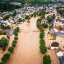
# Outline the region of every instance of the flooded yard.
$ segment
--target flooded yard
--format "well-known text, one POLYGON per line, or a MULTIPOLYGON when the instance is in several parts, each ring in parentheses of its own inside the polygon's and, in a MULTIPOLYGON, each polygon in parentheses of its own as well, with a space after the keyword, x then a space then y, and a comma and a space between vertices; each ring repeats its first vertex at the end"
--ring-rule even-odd
POLYGON ((10 58, 6 64, 42 64, 43 58, 43 54, 41 54, 39 47, 40 46, 39 41, 39 36, 40 32, 36 25, 36 20, 37 22, 38 17, 34 18, 31 19, 29 24, 26 22, 25 22, 22 24, 17 25, 20 27, 21 31, 18 36, 19 39, 16 47, 13 53, 12 54, 11 58, 10 58))
MULTIPOLYGON (((40 51, 39 45, 40 47, 39 39, 40 41, 39 37, 40 31, 37 27, 36 24, 36 22, 39 17, 35 17, 37 18, 32 18, 30 19, 30 23, 27 22, 27 21, 23 23, 18 25, 19 26, 21 31, 18 35, 18 39, 19 37, 18 42, 15 48, 13 54, 12 52, 10 59, 5 63, 8 64, 43 64, 43 57, 44 53, 43 55, 40 51)), ((57 60, 57 56, 56 55, 55 50, 49 50, 48 48, 46 55, 50 55, 52 62, 51 64, 58 64, 57 60)), ((47 29, 45 29, 45 35, 44 39, 46 43, 47 48, 53 41, 54 40, 50 40, 48 34, 47 34, 49 30, 47 29)), ((14 38, 14 35, 12 35, 8 46, 7 48, 7 50, 9 46, 10 47, 14 38)), ((61 42, 61 38, 59 36, 58 38, 57 36, 56 41, 61 42)), ((9 52, 6 50, 2 55, 2 51, 0 54, 0 57, 2 57, 4 53, 5 53, 9 52)), ((62 43, 60 46, 61 46, 64 44, 62 43)))

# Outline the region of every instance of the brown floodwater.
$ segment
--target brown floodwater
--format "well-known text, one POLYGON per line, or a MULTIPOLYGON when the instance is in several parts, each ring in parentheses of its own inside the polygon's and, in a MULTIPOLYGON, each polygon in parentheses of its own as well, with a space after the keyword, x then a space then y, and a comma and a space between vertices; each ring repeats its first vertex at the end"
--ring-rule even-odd
POLYGON ((22 24, 17 25, 20 27, 21 31, 18 36, 19 40, 18 38, 18 42, 16 48, 15 48, 13 53, 12 54, 10 58, 7 62, 6 64, 42 64, 43 60, 43 55, 40 51, 39 46, 40 46, 39 41, 39 36, 40 32, 36 25, 36 22, 39 17, 35 17, 37 18, 32 18, 30 19, 30 23, 25 22, 22 24))
MULTIPOLYGON (((18 36, 19 40, 18 38, 18 42, 15 48, 14 47, 14 52, 12 53, 10 59, 5 63, 8 64, 43 64, 43 55, 45 55, 41 53, 39 47, 40 46, 39 41, 40 40, 39 37, 40 32, 36 25, 36 22, 39 17, 35 17, 37 18, 32 18, 30 19, 30 23, 27 23, 27 21, 22 24, 17 25, 19 26, 21 31, 18 36)), ((58 59, 56 55, 55 50, 47 50, 47 53, 45 54, 50 55, 52 62, 51 64, 58 64, 57 59, 58 59)), ((45 35, 44 39, 46 43, 47 48, 53 41, 54 40, 49 40, 50 36, 47 35, 47 34, 49 30, 47 28, 45 31, 45 35)), ((14 38, 14 35, 13 35, 9 38, 11 38, 8 46, 5 52, 2 54, 2 50, 0 48, 0 60, 1 62, 1 57, 6 53, 8 52, 8 47, 10 47, 14 38)), ((63 47, 61 46, 64 45, 63 40, 64 42, 64 40, 62 37, 61 40, 59 36, 57 36, 56 41, 60 41, 58 42, 62 44, 59 46, 63 47), (62 43, 61 41, 62 38, 62 43)))

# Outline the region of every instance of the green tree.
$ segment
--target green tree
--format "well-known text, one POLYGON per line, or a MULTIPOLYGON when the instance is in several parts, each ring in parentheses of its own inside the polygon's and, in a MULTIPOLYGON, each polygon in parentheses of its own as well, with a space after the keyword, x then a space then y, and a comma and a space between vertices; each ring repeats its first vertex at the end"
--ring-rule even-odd
POLYGON ((27 16, 24 18, 30 20, 30 18, 31 17, 27 16))
POLYGON ((0 64, 6 64, 4 62, 0 62, 0 64))
POLYGON ((15 35, 14 40, 18 40, 18 37, 16 36, 15 35))
POLYGON ((52 18, 55 19, 55 14, 53 14, 52 18))
POLYGON ((1 39, 1 43, 3 47, 4 47, 8 46, 8 42, 7 38, 3 37, 1 39))
POLYGON ((45 55, 43 58, 43 64, 51 64, 52 60, 51 60, 49 55, 45 55))
POLYGON ((43 22, 42 26, 45 28, 48 28, 48 24, 44 24, 43 22))
POLYGON ((45 45, 45 42, 43 38, 41 38, 40 41, 40 45, 45 45))
POLYGON ((58 27, 60 31, 62 27, 62 26, 60 24, 58 27))
POLYGON ((1 59, 2 62, 6 62, 10 57, 11 55, 8 53, 6 53, 6 55, 5 53, 1 59))
POLYGON ((13 47, 9 47, 8 50, 11 54, 14 50, 14 48, 13 47))
POLYGON ((7 35, 7 38, 10 39, 10 36, 7 35))
POLYGON ((46 53, 47 51, 47 47, 44 45, 40 45, 40 52, 42 53, 46 53))
POLYGON ((21 18, 18 19, 19 22, 23 22, 21 18))
POLYGON ((17 14, 16 11, 14 11, 13 16, 15 16, 17 14))

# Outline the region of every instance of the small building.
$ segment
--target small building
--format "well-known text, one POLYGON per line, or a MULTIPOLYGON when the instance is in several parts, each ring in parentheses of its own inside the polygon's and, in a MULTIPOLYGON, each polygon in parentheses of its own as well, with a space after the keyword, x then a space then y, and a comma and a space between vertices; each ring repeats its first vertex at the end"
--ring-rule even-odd
POLYGON ((59 56, 58 63, 59 64, 64 64, 64 56, 60 57, 59 56))
POLYGON ((57 56, 63 56, 63 52, 61 48, 57 48, 59 49, 56 49, 56 52, 57 56))
POLYGON ((59 47, 59 45, 57 44, 52 43, 51 46, 50 44, 51 49, 58 49, 59 47))

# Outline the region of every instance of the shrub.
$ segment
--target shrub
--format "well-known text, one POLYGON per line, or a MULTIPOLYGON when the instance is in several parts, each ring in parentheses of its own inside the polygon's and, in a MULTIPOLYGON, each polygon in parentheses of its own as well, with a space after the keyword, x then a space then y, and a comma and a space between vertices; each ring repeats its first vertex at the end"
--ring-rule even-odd
POLYGON ((8 51, 12 53, 14 50, 14 48, 13 47, 9 47, 8 50, 8 51))
POLYGON ((46 53, 47 51, 47 47, 44 45, 40 45, 40 52, 42 53, 46 53))
POLYGON ((13 33, 15 34, 13 35, 18 36, 18 33, 16 32, 13 33))
POLYGON ((43 22, 42 26, 45 28, 48 28, 48 24, 44 24, 43 22))
POLYGON ((15 40, 13 40, 13 43, 17 43, 17 41, 15 40))
POLYGON ((54 44, 58 44, 59 46, 59 43, 57 42, 51 42, 54 44))
POLYGON ((7 38, 3 37, 2 39, 1 37, 1 45, 4 47, 8 46, 8 42, 7 38))
POLYGON ((2 62, 6 62, 10 57, 11 55, 8 53, 6 53, 6 55, 5 53, 1 59, 2 62))
POLYGON ((49 55, 45 55, 43 58, 43 64, 51 64, 52 60, 51 60, 49 55))
POLYGON ((12 47, 15 47, 16 45, 16 43, 12 43, 12 47))
POLYGON ((43 38, 41 38, 40 41, 40 45, 45 45, 45 42, 43 38))
POLYGON ((7 38, 10 39, 10 36, 7 35, 7 38))
POLYGON ((4 62, 0 62, 0 64, 6 64, 4 62))
POLYGON ((15 38, 14 36, 14 40, 18 40, 18 39, 17 35, 15 38))
POLYGON ((0 31, 0 35, 6 35, 8 33, 4 31, 0 31))
POLYGON ((26 21, 29 23, 30 23, 30 21, 26 21))

